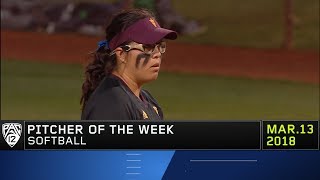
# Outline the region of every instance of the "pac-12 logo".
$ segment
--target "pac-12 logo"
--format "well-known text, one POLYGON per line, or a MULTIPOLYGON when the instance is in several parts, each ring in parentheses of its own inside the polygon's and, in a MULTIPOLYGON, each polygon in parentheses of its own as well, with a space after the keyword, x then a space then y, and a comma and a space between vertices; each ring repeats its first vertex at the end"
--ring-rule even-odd
POLYGON ((19 123, 6 123, 2 124, 2 133, 4 138, 7 143, 11 148, 19 141, 22 131, 22 125, 19 123))

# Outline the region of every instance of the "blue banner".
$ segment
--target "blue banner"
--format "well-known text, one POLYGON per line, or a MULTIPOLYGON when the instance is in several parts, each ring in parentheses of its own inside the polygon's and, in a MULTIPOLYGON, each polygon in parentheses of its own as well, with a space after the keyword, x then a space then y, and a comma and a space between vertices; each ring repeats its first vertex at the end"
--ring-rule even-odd
POLYGON ((183 179, 255 179, 265 180, 276 179, 319 179, 320 155, 320 151, 182 151, 177 151, 0 151, 1 166, 1 179, 29 179, 38 180, 75 179, 79 180, 96 179, 183 179))

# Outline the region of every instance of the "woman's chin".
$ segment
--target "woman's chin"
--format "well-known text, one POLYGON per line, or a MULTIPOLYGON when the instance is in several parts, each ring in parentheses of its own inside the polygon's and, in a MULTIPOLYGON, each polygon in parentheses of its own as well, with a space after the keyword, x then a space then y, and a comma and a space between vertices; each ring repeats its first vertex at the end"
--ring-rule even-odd
POLYGON ((158 73, 155 73, 151 75, 146 79, 143 81, 146 83, 154 81, 158 78, 158 73))
POLYGON ((157 79, 159 74, 160 73, 156 72, 152 75, 152 80, 151 78, 152 81, 157 79))

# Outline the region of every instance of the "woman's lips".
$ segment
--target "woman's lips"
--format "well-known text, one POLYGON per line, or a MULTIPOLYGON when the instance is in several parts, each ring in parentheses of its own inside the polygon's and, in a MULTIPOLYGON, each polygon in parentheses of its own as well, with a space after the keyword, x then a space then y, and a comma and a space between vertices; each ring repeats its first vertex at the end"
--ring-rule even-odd
POLYGON ((158 67, 159 68, 160 67, 160 63, 156 63, 150 67, 158 67))
POLYGON ((149 68, 153 70, 153 71, 158 72, 160 69, 160 63, 156 63, 149 68))

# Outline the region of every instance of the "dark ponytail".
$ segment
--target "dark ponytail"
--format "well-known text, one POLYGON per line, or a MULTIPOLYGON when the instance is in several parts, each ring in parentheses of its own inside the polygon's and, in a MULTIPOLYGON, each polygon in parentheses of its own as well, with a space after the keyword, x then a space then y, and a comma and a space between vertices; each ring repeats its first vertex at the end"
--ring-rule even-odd
MULTIPOLYGON (((104 46, 100 46, 95 52, 91 53, 89 58, 90 60, 88 64, 85 68, 85 80, 82 86, 82 96, 80 102, 82 105, 82 109, 84 109, 85 105, 93 91, 97 88, 103 78, 111 74, 117 65, 116 54, 110 56, 111 51, 108 47, 108 45, 104 46)), ((106 39, 108 43, 117 33, 124 31, 128 27, 139 20, 148 17, 152 17, 154 18, 153 14, 146 10, 142 9, 132 9, 130 10, 126 10, 121 12, 114 16, 110 23, 107 27, 105 33, 106 31, 106 39)))
POLYGON ((85 67, 85 80, 82 86, 82 95, 80 103, 82 104, 83 109, 86 103, 86 102, 89 98, 89 97, 99 84, 103 78, 107 75, 111 73, 116 66, 116 60, 115 55, 111 56, 109 56, 110 50, 97 50, 97 51, 90 54, 90 58, 91 62, 85 67))

